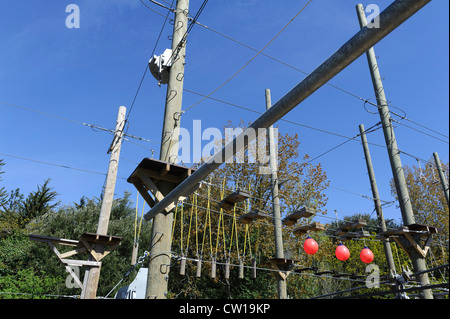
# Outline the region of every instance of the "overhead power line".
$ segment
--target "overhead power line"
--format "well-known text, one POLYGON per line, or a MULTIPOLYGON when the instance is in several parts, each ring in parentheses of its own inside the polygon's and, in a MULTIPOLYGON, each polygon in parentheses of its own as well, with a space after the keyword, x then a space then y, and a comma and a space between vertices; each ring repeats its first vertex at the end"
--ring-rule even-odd
POLYGON ((206 96, 199 101, 185 109, 183 113, 191 109, 202 102, 207 98, 219 90, 245 69, 250 63, 254 60, 269 46, 278 38, 281 34, 307 7, 312 1, 313 0, 309 0, 293 18, 274 36, 262 49, 258 51, 256 55, 252 57, 249 61, 245 63, 243 67, 242 67, 230 77, 215 89, 206 96))
MULTIPOLYGON (((90 128, 95 131, 96 130, 98 130, 115 134, 115 130, 110 129, 99 126, 95 124, 91 124, 82 122, 64 117, 41 111, 9 103, 2 101, 0 101, 0 105, 1 104, 21 109, 31 112, 58 119, 77 124, 85 126, 90 128)), ((124 134, 124 136, 134 139, 151 143, 158 144, 160 143, 148 139, 129 134, 124 134)))
MULTIPOLYGON (((41 164, 53 166, 67 169, 79 171, 93 174, 106 176, 108 174, 95 171, 85 169, 77 168, 71 166, 60 164, 53 163, 24 157, 8 154, 4 153, 0 153, 1 156, 4 156, 19 159, 33 162, 41 164)), ((126 180, 126 178, 120 177, 118 177, 118 178, 126 180)))

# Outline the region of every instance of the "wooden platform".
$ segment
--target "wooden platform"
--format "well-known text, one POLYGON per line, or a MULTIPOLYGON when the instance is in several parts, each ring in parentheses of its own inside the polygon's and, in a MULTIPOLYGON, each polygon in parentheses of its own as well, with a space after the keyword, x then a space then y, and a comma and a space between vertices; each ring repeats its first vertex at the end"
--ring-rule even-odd
POLYGON ((299 237, 311 231, 315 232, 317 231, 321 231, 325 230, 325 226, 322 224, 318 222, 315 222, 308 225, 301 226, 293 230, 294 235, 295 235, 299 237))
POLYGON ((282 220, 282 224, 286 226, 291 226, 295 224, 301 218, 308 218, 312 216, 315 216, 316 214, 315 210, 307 207, 304 207, 294 212, 286 217, 282 220))
POLYGON ((120 243, 122 239, 121 237, 89 233, 85 233, 80 236, 79 240, 74 240, 52 237, 31 234, 27 236, 31 239, 30 240, 47 243, 49 246, 63 264, 76 283, 82 289, 83 285, 78 277, 72 269, 71 266, 101 267, 101 260, 116 248, 120 243), (86 252, 92 256, 91 260, 81 260, 67 259, 70 257, 80 254, 86 252), (75 249, 62 253, 56 248, 56 245, 73 247, 75 249), (102 249, 97 249, 99 244, 102 249))
POLYGON ((340 236, 340 240, 343 241, 345 241, 358 238, 365 238, 370 237, 370 233, 367 231, 360 231, 358 232, 348 232, 340 236))
POLYGON ((238 190, 230 194, 226 197, 218 204, 220 208, 221 208, 226 211, 232 210, 234 207, 236 203, 244 201, 250 197, 250 195, 248 192, 238 189, 238 190))
POLYGON ((255 220, 260 219, 270 218, 271 216, 267 213, 257 209, 255 210, 254 210, 249 213, 243 215, 238 218, 238 222, 245 224, 247 224, 251 223, 255 220))
POLYGON ((279 276, 282 280, 286 280, 286 279, 292 271, 295 266, 296 260, 294 260, 286 258, 274 258, 266 261, 266 265, 267 263, 273 269, 278 270, 280 271, 272 273, 276 276, 279 276))
POLYGON ((437 234, 443 229, 436 227, 418 224, 410 224, 412 225, 404 226, 395 230, 389 230, 380 234, 380 237, 389 238, 393 238, 396 242, 406 253, 411 258, 410 247, 416 251, 424 258, 425 258, 429 250, 432 239, 432 234, 437 234), (415 237, 425 237, 426 239, 425 243, 423 248, 420 246, 415 237))
MULTIPOLYGON (((128 179, 126 180, 135 186, 150 208, 163 199, 165 195, 181 183, 195 171, 194 169, 149 158, 144 158, 128 179), (164 193, 160 190, 163 183, 166 193, 164 193)), ((174 202, 165 209, 166 212, 170 212, 175 206, 174 202)), ((183 194, 183 196, 188 196, 192 194, 183 194)), ((200 186, 197 184, 195 190, 200 186)))

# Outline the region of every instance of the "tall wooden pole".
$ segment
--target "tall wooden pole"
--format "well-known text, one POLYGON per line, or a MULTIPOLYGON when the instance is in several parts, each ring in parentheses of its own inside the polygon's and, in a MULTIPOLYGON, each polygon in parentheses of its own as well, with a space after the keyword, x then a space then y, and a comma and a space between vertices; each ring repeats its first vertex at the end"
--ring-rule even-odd
MULTIPOLYGON (((402 216, 403 222, 406 226, 415 224, 414 214, 408 190, 400 156, 400 152, 396 140, 384 89, 374 49, 372 46, 366 53, 369 65, 370 72, 377 100, 379 113, 381 120, 390 162, 402 216)), ((422 272, 427 270, 425 260, 415 249, 411 249, 411 258, 415 271, 422 274, 418 276, 419 282, 424 286, 429 284, 428 274, 422 272)), ((356 7, 361 29, 367 28, 367 21, 364 8, 360 3, 356 7)), ((430 289, 422 290, 421 298, 428 299, 434 299, 430 289)), ((384 22, 380 20, 381 25, 384 22)))
MULTIPOLYGON (((166 97, 166 102, 160 153, 160 160, 172 163, 176 163, 178 154, 178 144, 181 112, 184 78, 184 71, 186 48, 186 43, 183 43, 183 38, 186 33, 188 24, 189 0, 178 0, 177 2, 173 32, 172 51, 172 65, 169 72, 169 78, 166 97)), ((154 218, 152 228, 152 240, 151 244, 146 293, 146 299, 165 299, 167 295, 168 278, 169 274, 171 258, 173 212, 166 215, 160 214, 154 218)), ((161 183, 159 189, 164 196, 173 190, 172 186, 161 183)))
MULTIPOLYGON (((278 171, 277 164, 277 156, 275 148, 275 140, 273 127, 272 125, 267 129, 269 140, 270 168, 271 174, 271 180, 273 216, 276 258, 284 258, 284 250, 282 234, 281 214, 280 209, 279 190, 279 186, 277 172, 278 171)), ((287 289, 286 278, 277 277, 278 294, 280 299, 287 299, 287 289)), ((266 99, 266 108, 268 111, 271 107, 271 97, 270 90, 266 89, 265 93, 266 99)))
MULTIPOLYGON (((122 105, 119 109, 114 138, 108 153, 110 153, 110 158, 104 193, 97 229, 97 234, 103 235, 107 235, 108 228, 113 200, 117 175, 123 132, 125 124, 126 108, 122 105)), ((95 299, 96 297, 97 291, 101 268, 101 263, 99 267, 88 267, 85 274, 83 289, 81 296, 82 299, 95 299)), ((104 254, 104 246, 100 244, 96 244, 94 249, 97 253, 104 254)))
POLYGON ((448 206, 450 206, 449 197, 449 187, 447 179, 442 168, 442 166, 438 153, 433 153, 436 165, 439 175, 441 183, 448 206))
MULTIPOLYGON (((377 213, 379 223, 381 228, 383 232, 387 231, 386 223, 384 217, 383 210, 382 212, 381 202, 378 189, 372 162, 369 148, 365 131, 364 125, 362 123, 359 127, 361 138, 362 143, 365 156, 368 173, 372 191, 372 195, 374 199, 375 208, 377 213)), ((393 256, 390 244, 389 239, 387 239, 383 242, 386 258, 391 277, 395 277, 396 271, 393 256)))

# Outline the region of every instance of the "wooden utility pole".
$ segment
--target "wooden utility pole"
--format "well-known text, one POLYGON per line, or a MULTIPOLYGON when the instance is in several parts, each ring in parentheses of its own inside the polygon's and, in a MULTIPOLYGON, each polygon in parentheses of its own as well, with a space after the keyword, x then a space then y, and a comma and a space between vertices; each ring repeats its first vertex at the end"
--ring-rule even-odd
MULTIPOLYGON (((374 49, 372 46, 366 53, 377 101, 379 114, 381 119, 383 130, 396 189, 404 225, 407 226, 415 224, 414 214, 400 157, 400 152, 397 145, 386 97, 374 49)), ((420 255, 415 249, 411 249, 411 257, 412 263, 416 272, 422 274, 417 276, 418 281, 424 286, 429 285, 428 273, 424 273, 426 267, 425 258, 420 255)), ((356 7, 361 29, 367 28, 367 21, 364 8, 360 3, 356 7)), ((426 289, 421 293, 421 298, 428 299, 434 299, 430 289, 426 289)), ((384 23, 381 19, 380 24, 384 23)), ((415 240, 419 241, 420 237, 415 240)))
MULTIPOLYGON (((170 68, 166 99, 165 111, 160 153, 160 160, 174 164, 177 162, 179 133, 182 101, 184 78, 184 71, 186 48, 185 37, 188 24, 189 0, 177 0, 173 32, 172 49, 172 65, 170 68)), ((167 295, 168 278, 171 260, 171 255, 173 212, 166 214, 160 214, 153 219, 152 232, 152 236, 146 293, 146 299, 165 299, 167 295)), ((174 186, 161 184, 159 188, 163 196, 171 192, 174 186)))
POLYGON ((439 175, 441 183, 447 203, 448 206, 450 206, 449 199, 449 187, 447 179, 442 168, 442 166, 438 153, 433 153, 436 165, 439 175))
MULTIPOLYGON (((360 133, 366 161, 366 165, 367 167, 372 191, 372 195, 374 199, 375 208, 377 213, 379 223, 381 228, 383 232, 387 231, 386 223, 384 217, 381 205, 381 202, 378 189, 372 162, 368 144, 364 126, 362 123, 359 127, 360 133)), ((383 241, 386 258, 390 272, 391 277, 394 278, 396 274, 396 271, 392 252, 390 244, 389 239, 383 241)))
MULTIPOLYGON (((269 141, 270 164, 272 197, 273 217, 276 258, 284 258, 284 248, 282 234, 282 229, 279 194, 279 186, 277 172, 278 171, 277 164, 277 156, 275 148, 275 140, 273 126, 272 124, 267 130, 269 141)), ((287 289, 286 278, 282 278, 281 276, 277 276, 278 294, 280 299, 287 299, 287 289)), ((265 93, 266 101, 266 109, 268 110, 272 107, 270 90, 266 89, 265 93)))
MULTIPOLYGON (((118 168, 123 132, 125 124, 126 108, 122 105, 119 109, 115 131, 114 138, 109 150, 110 158, 104 193, 97 229, 97 234, 102 235, 107 235, 107 234, 114 194, 118 168)), ((96 297, 97 291, 101 268, 101 262, 99 267, 88 267, 85 273, 83 289, 81 296, 82 299, 95 299, 96 297)), ((103 244, 95 244, 94 251, 98 254, 103 255, 105 248, 103 244)))

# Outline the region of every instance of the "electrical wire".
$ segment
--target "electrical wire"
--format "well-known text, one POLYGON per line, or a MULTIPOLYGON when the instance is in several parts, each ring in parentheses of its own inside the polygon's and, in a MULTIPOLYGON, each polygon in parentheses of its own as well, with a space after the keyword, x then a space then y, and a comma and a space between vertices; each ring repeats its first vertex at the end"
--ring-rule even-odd
MULTIPOLYGON (((73 167, 65 165, 52 163, 33 159, 18 156, 4 153, 0 153, 1 156, 5 156, 18 159, 34 162, 36 163, 48 165, 62 168, 74 170, 93 174, 106 176, 107 174, 99 172, 83 169, 73 167)), ((120 179, 126 180, 126 178, 120 177, 116 177, 120 179)))
POLYGON ((226 80, 220 85, 206 96, 194 104, 183 110, 183 114, 184 113, 189 110, 196 106, 202 102, 208 97, 215 93, 223 87, 228 83, 240 73, 254 60, 269 46, 273 43, 284 30, 303 12, 308 6, 312 1, 313 0, 309 0, 295 16, 276 34, 262 49, 258 51, 256 55, 252 57, 249 61, 245 63, 243 67, 242 67, 230 77, 226 80))

